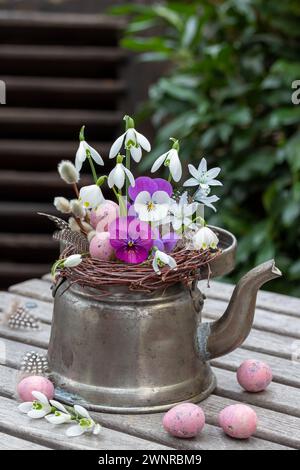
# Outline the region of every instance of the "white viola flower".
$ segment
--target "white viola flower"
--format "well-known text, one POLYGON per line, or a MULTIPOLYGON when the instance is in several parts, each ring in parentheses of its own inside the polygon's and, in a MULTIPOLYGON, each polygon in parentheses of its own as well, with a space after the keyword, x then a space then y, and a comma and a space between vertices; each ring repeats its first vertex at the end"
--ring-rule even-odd
POLYGON ((63 261, 63 267, 68 268, 70 268, 78 266, 82 261, 82 256, 79 254, 73 254, 75 255, 71 255, 64 260, 63 261))
POLYGON ((115 185, 118 189, 122 189, 125 183, 126 177, 127 177, 130 183, 134 188, 135 184, 135 180, 133 175, 130 170, 126 168, 123 164, 124 163, 117 163, 115 167, 110 173, 108 177, 108 185, 111 189, 115 185))
POLYGON ((29 417, 33 419, 38 419, 43 418, 47 415, 51 413, 52 408, 46 396, 42 393, 37 391, 32 391, 32 395, 37 399, 32 402, 24 402, 18 406, 19 411, 25 414, 29 417))
POLYGON ((99 186, 95 184, 87 186, 85 186, 80 189, 79 198, 79 200, 83 205, 86 209, 95 209, 101 204, 104 202, 104 198, 101 190, 99 186))
POLYGON ((222 186, 221 182, 215 179, 217 177, 221 170, 218 166, 207 171, 207 163, 205 158, 202 158, 197 170, 192 164, 188 164, 189 171, 193 178, 188 179, 182 186, 198 186, 203 189, 207 189, 211 186, 222 186))
POLYGON ((134 127, 134 123, 133 119, 128 116, 124 116, 124 121, 126 121, 128 128, 125 133, 118 137, 114 143, 113 143, 109 153, 109 158, 113 158, 118 155, 122 146, 124 141, 125 149, 129 150, 132 158, 138 163, 141 159, 142 155, 142 147, 145 151, 150 152, 151 148, 150 143, 147 138, 140 133, 136 131, 134 127))
POLYGON ((209 248, 216 249, 217 246, 219 242, 219 240, 215 232, 206 226, 204 226, 199 229, 194 235, 192 240, 194 249, 199 250, 203 249, 204 250, 209 248))
POLYGON ((152 196, 148 191, 141 191, 137 196, 134 203, 134 209, 138 215, 141 221, 156 222, 160 221, 167 217, 171 201, 169 195, 164 191, 155 191, 152 196))
POLYGON ((156 250, 155 253, 152 265, 155 272, 160 275, 161 273, 161 268, 167 265, 168 266, 172 269, 176 270, 177 268, 177 264, 174 258, 167 254, 159 250, 156 250))
POLYGON ((179 148, 179 144, 177 140, 175 140, 172 148, 167 152, 158 157, 154 163, 151 169, 152 173, 156 172, 163 164, 168 167, 171 175, 174 181, 177 182, 181 179, 182 175, 182 167, 178 153, 179 148))
POLYGON ((45 416, 45 419, 52 424, 57 425, 67 423, 71 421, 72 420, 72 416, 71 415, 67 410, 64 405, 54 400, 50 400, 50 404, 55 408, 55 410, 52 414, 45 416))
POLYGON ((104 162, 102 158, 98 152, 84 140, 81 140, 78 149, 76 153, 75 162, 75 167, 78 172, 81 170, 83 164, 87 157, 88 153, 92 159, 98 164, 103 166, 104 162))
POLYGON ((195 194, 194 196, 194 200, 212 209, 216 212, 216 209, 213 203, 218 201, 220 198, 215 195, 209 196, 210 192, 210 188, 209 187, 205 189, 204 188, 200 188, 195 194))
POLYGON ((180 230, 182 226, 186 227, 190 227, 193 225, 192 216, 197 208, 197 204, 193 203, 189 204, 188 202, 187 191, 179 199, 178 203, 174 201, 170 206, 169 210, 170 214, 168 220, 172 225, 175 231, 180 230))
POLYGON ((79 405, 73 406, 77 416, 77 424, 72 426, 67 429, 66 434, 69 437, 74 437, 82 435, 84 433, 92 433, 96 435, 101 431, 101 426, 94 421, 90 416, 86 409, 79 405))

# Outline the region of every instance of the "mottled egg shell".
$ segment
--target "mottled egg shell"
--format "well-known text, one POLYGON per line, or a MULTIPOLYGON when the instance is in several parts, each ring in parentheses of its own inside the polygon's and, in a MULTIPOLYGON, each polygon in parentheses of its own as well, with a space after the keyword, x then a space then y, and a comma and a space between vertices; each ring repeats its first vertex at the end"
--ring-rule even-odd
POLYGON ((29 401, 30 402, 35 400, 35 398, 32 394, 33 391, 37 391, 43 393, 49 400, 53 399, 54 395, 54 387, 52 383, 46 377, 40 376, 30 376, 21 380, 17 386, 17 393, 20 399, 25 402, 29 401))
POLYGON ((259 392, 265 390, 268 386, 272 380, 272 371, 269 365, 261 361, 250 359, 243 362, 240 366, 237 371, 237 378, 238 382, 246 391, 251 392, 259 392))
POLYGON ((119 215, 119 207, 114 201, 107 200, 94 211, 91 211, 90 221, 92 226, 99 232, 103 232, 108 230, 108 225, 116 219, 119 215))
POLYGON ((173 407, 164 415, 163 422, 163 426, 166 431, 170 434, 176 437, 183 438, 190 438, 194 437, 201 432, 204 426, 205 422, 205 416, 203 410, 198 406, 194 404, 190 403, 183 403, 173 407))
POLYGON ((222 428, 226 434, 234 438, 241 439, 246 439, 250 437, 256 430, 257 426, 257 416, 254 410, 248 406, 243 404, 235 404, 227 407, 222 410, 219 415, 219 424, 222 428))
POLYGON ((89 246, 89 250, 92 257, 95 258, 106 261, 112 259, 114 253, 114 249, 112 247, 110 243, 110 236, 108 232, 104 232, 98 233, 98 231, 92 239, 89 246))

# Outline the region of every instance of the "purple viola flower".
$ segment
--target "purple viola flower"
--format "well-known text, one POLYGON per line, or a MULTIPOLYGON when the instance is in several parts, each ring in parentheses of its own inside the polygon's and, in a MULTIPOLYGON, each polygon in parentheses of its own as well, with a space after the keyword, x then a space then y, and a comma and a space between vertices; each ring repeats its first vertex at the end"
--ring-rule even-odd
POLYGON ((130 198, 134 201, 140 192, 147 191, 151 196, 157 191, 163 191, 167 193, 171 197, 173 190, 172 185, 168 181, 161 178, 153 178, 141 176, 135 180, 135 186, 130 186, 128 191, 130 198))
POLYGON ((181 238, 177 233, 173 232, 168 232, 161 236, 158 229, 157 228, 154 232, 155 239, 154 244, 154 245, 157 249, 166 253, 168 253, 172 252, 176 245, 179 239, 181 238))
POLYGON ((131 216, 127 217, 122 217, 118 218, 109 225, 108 230, 110 234, 110 244, 115 250, 116 257, 122 261, 132 264, 138 264, 143 262, 148 258, 149 252, 153 245, 153 234, 149 224, 141 221, 134 217, 131 216))

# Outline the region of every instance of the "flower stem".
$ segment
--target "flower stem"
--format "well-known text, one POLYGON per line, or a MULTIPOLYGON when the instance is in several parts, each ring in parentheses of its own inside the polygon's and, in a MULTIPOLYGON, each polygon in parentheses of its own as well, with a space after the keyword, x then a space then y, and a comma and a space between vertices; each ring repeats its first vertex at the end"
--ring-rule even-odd
POLYGON ((120 215, 126 215, 127 213, 126 207, 125 207, 121 191, 120 189, 118 193, 114 186, 112 188, 115 195, 120 206, 120 215))
POLYGON ((171 182, 172 181, 172 177, 171 173, 169 173, 168 180, 168 182, 171 182))
MULTIPOLYGON (((128 149, 126 149, 126 167, 129 171, 130 169, 130 150, 128 149)), ((126 178, 126 198, 128 198, 128 194, 129 182, 127 176, 126 178)))
POLYGON ((90 165, 94 181, 95 184, 97 184, 98 178, 92 158, 89 150, 86 150, 86 154, 90 165))
POLYGON ((73 183, 74 192, 75 192, 77 198, 79 199, 79 193, 78 188, 76 183, 73 183))

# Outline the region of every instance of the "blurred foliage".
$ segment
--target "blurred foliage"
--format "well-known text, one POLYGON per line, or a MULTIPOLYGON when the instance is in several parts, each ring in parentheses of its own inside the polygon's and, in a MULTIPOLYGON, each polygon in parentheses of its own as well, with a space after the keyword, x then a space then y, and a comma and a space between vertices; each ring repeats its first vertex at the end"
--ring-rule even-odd
POLYGON ((237 266, 233 280, 260 262, 275 257, 278 267, 285 273, 283 278, 270 284, 270 289, 300 296, 300 107, 291 103, 292 82, 300 78, 300 4, 298 0, 275 2, 267 0, 199 0, 178 3, 169 1, 150 6, 128 5, 115 9, 115 13, 129 15, 129 25, 122 42, 123 46, 139 53, 142 60, 153 62, 167 61, 168 65, 162 64, 163 76, 150 89, 147 110, 158 132, 154 155, 144 160, 145 169, 150 167, 153 157, 167 148, 169 135, 183 140, 183 160, 198 162, 202 156, 206 156, 210 166, 221 165, 224 186, 217 194, 223 198, 218 204, 218 213, 208 220, 230 230, 237 236, 239 243, 237 266))

